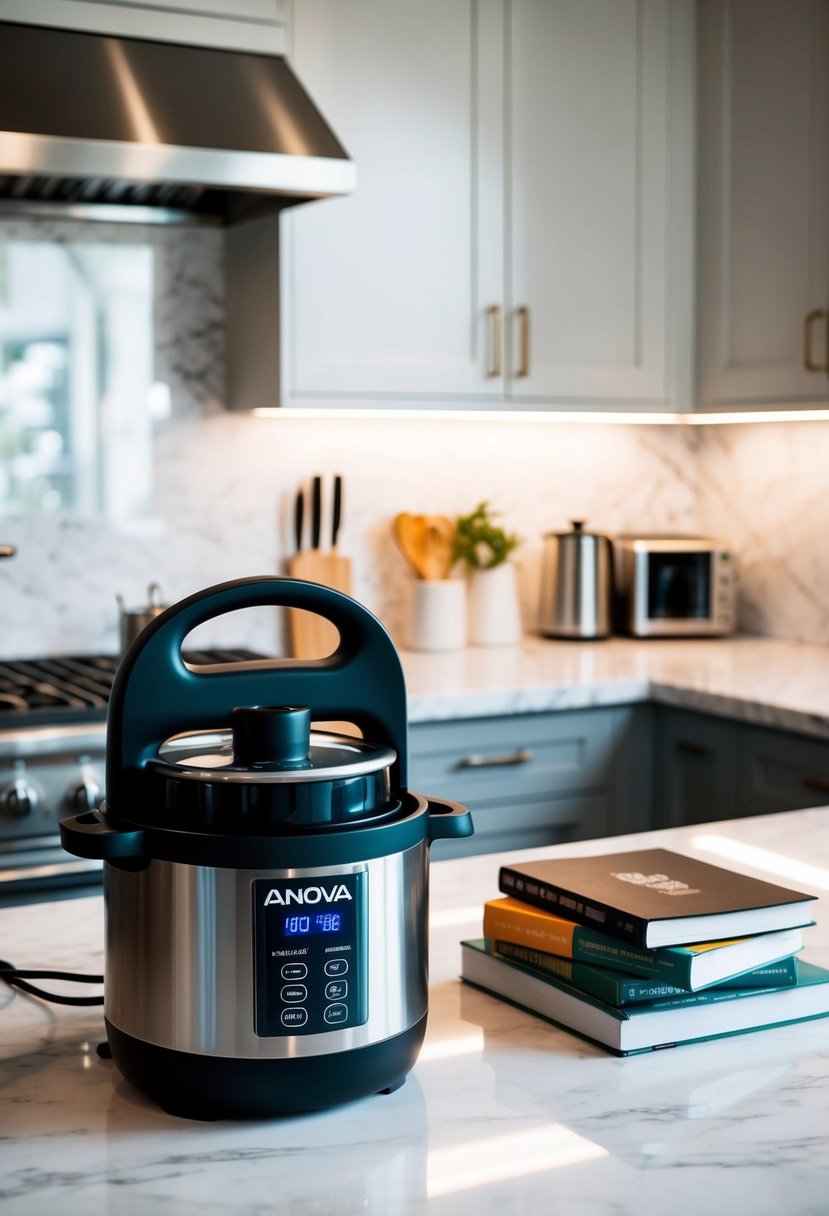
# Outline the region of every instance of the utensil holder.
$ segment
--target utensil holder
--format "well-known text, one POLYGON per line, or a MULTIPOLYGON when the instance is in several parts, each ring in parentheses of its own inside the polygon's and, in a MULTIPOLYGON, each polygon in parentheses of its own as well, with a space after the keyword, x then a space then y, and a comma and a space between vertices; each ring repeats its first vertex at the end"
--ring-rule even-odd
POLYGON ((454 579, 438 580, 413 580, 410 586, 408 625, 406 644, 409 649, 420 651, 442 652, 460 650, 465 647, 467 639, 467 604, 465 579, 454 579))

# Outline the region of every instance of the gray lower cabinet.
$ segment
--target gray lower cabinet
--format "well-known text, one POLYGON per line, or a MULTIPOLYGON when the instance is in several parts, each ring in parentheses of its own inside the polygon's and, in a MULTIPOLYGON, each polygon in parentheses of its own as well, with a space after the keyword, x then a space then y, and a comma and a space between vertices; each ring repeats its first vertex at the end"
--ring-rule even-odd
POLYGON ((829 803, 829 743, 770 728, 755 727, 715 716, 657 707, 655 735, 654 826, 670 826, 804 808, 829 803))
POLYGON ((654 826, 668 827, 733 817, 736 813, 738 761, 738 725, 716 717, 658 706, 656 713, 654 748, 655 768, 654 791, 654 826))
POLYGON ((628 829, 628 798, 618 808, 615 803, 615 791, 629 791, 629 783, 618 781, 618 767, 632 728, 634 706, 419 724, 410 727, 410 787, 421 793, 461 802, 472 810, 476 834, 469 840, 436 842, 433 848, 434 859, 542 845, 606 835, 628 829))
POLYGON ((829 742, 758 727, 743 727, 741 735, 739 761, 738 799, 737 814, 750 815, 829 804, 829 742))
POLYGON ((420 793, 461 802, 472 810, 476 834, 471 839, 434 842, 433 859, 540 846, 588 838, 829 804, 829 742, 710 715, 653 704, 635 705, 414 724, 410 728, 410 787, 420 793))

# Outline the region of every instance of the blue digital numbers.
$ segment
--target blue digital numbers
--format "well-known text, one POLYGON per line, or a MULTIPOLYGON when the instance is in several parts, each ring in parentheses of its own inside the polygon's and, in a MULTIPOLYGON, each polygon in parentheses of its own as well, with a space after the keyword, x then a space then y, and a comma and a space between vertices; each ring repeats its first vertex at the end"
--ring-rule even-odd
POLYGON ((290 937, 305 936, 315 934, 337 934, 343 930, 343 917, 341 913, 327 912, 311 914, 293 914, 285 917, 283 927, 283 937, 290 937))

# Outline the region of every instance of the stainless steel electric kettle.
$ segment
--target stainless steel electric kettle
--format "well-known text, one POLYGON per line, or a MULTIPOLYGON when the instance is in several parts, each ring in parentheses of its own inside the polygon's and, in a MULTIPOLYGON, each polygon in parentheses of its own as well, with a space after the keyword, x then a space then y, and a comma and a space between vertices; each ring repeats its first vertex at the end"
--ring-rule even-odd
POLYGON ((583 521, 574 520, 570 531, 546 533, 543 558, 540 606, 540 631, 545 636, 559 638, 598 639, 607 637, 611 631, 612 577, 612 551, 609 536, 587 532, 583 521))

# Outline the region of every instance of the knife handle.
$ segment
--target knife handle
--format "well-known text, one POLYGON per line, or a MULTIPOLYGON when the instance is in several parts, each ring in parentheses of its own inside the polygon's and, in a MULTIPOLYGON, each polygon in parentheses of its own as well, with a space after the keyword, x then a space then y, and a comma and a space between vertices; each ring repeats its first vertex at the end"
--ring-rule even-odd
POLYGON ((337 541, 342 519, 342 476, 336 475, 334 481, 333 499, 332 520, 332 548, 336 548, 337 541))
POLYGON ((321 510, 322 506, 321 483, 321 476, 314 476, 312 484, 311 523, 311 529, 312 549, 317 550, 320 548, 321 533, 321 510))
POLYGON ((295 501, 294 517, 295 544, 297 553, 302 549, 302 542, 304 518, 304 497, 301 488, 297 493, 295 501))

